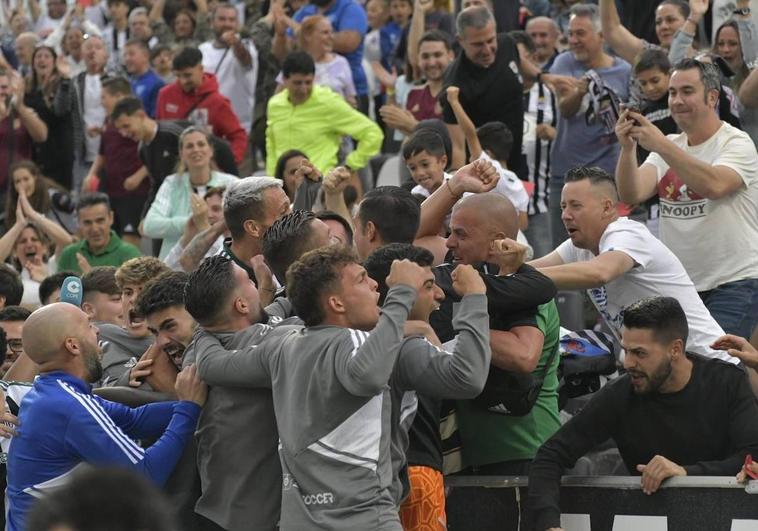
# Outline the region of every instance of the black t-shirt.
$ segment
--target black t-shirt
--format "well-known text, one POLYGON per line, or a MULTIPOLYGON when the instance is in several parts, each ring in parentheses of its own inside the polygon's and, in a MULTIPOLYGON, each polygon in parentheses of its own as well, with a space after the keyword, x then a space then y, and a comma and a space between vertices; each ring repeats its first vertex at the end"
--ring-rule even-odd
MULTIPOLYGON (((508 35, 498 34, 498 49, 495 62, 488 68, 483 68, 471 62, 461 50, 445 75, 445 86, 455 85, 460 88, 460 101, 467 114, 476 127, 492 121, 499 121, 507 125, 513 136, 513 145, 507 166, 524 180, 528 175, 522 151, 523 121, 524 117, 523 100, 523 84, 519 73, 520 59, 515 43, 508 35)), ((452 124, 457 123, 453 112, 446 99, 445 91, 441 91, 440 99, 445 123, 452 124)))
MULTIPOLYGON (((678 126, 673 119, 668 104, 668 95, 656 101, 643 100, 640 110, 641 114, 660 130, 664 135, 675 134, 679 132, 678 126)), ((639 164, 643 163, 650 153, 639 145, 637 151, 639 164)))
MULTIPOLYGON (((508 330, 517 326, 537 326, 536 319, 537 307, 553 298, 556 291, 552 281, 531 267, 524 265, 514 277, 495 277, 484 273, 491 272, 485 263, 476 268, 482 273, 487 286, 488 308, 490 316, 490 328, 500 330, 508 330), (508 307, 508 311, 501 310, 508 307)), ((409 446, 406 453, 409 466, 425 466, 442 471, 443 459, 442 447, 439 429, 441 409, 441 400, 418 394, 418 409, 409 433, 409 446)), ((451 274, 455 267, 451 264, 443 264, 434 268, 436 282, 445 293, 445 299, 441 304, 439 310, 432 313, 430 317, 430 324, 442 342, 448 342, 456 336, 452 326, 453 306, 462 299, 453 291, 451 274)))
POLYGON ((535 517, 538 530, 560 526, 560 510, 558 504, 560 476, 564 470, 573 466, 577 459, 599 444, 609 439, 614 440, 630 474, 639 475, 635 465, 646 464, 656 455, 661 455, 686 469, 688 475, 707 476, 732 476, 739 471, 746 454, 758 455, 758 406, 744 370, 738 366, 719 360, 687 354, 693 365, 690 381, 681 391, 666 394, 654 393, 643 395, 634 392, 628 375, 622 376, 601 389, 580 412, 554 434, 540 449, 530 469, 529 482, 529 506, 539 508, 535 517))

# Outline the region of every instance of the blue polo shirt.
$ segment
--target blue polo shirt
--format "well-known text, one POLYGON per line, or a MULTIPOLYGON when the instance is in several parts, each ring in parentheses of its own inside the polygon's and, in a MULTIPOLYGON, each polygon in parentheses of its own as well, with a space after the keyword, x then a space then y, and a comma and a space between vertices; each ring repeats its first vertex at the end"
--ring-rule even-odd
POLYGON ((166 83, 150 68, 146 73, 141 76, 130 76, 130 81, 132 89, 136 97, 140 99, 144 105, 145 111, 151 118, 155 117, 156 106, 158 94, 160 90, 166 83))
MULTIPOLYGON (((350 64, 353 79, 356 89, 357 95, 364 96, 368 94, 368 85, 366 75, 362 68, 363 48, 363 39, 368 29, 368 24, 366 12, 355 0, 335 0, 334 4, 322 15, 329 19, 333 27, 334 32, 349 31, 357 31, 361 36, 361 43, 354 52, 347 54, 343 54, 350 64)), ((318 8, 312 4, 307 4, 295 13, 294 20, 299 23, 309 16, 318 15, 318 8)))

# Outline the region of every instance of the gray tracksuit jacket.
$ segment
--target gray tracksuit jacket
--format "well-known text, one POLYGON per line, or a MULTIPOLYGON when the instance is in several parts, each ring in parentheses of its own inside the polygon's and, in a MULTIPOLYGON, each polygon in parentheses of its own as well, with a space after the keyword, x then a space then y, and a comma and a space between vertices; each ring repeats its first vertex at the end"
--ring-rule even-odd
POLYGON ((403 340, 403 327, 417 292, 408 286, 399 285, 391 288, 386 298, 378 324, 371 333, 333 326, 296 327, 278 325, 260 343, 238 351, 227 351, 212 335, 200 332, 196 337, 197 364, 201 374, 219 371, 225 375, 226 386, 271 387, 280 440, 279 451, 283 475, 280 531, 311 530, 346 530, 401 531, 396 504, 391 492, 392 468, 390 453, 391 402, 388 384, 403 340))
POLYGON ((471 399, 480 394, 488 378, 491 355, 488 312, 486 295, 466 295, 454 308, 453 327, 458 333, 452 352, 439 349, 424 338, 417 336, 409 337, 402 343, 398 359, 390 382, 392 402, 392 429, 391 448, 393 473, 392 494, 398 507, 406 495, 400 475, 406 463, 406 452, 409 441, 409 431, 417 409, 416 391, 432 397, 446 399, 471 399))

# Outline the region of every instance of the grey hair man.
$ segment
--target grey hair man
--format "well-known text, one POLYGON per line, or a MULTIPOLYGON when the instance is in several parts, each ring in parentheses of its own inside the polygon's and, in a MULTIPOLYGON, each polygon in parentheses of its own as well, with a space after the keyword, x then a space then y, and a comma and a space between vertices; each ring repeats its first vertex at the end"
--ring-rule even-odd
MULTIPOLYGON (((494 16, 486 6, 464 8, 456 20, 457 38, 462 50, 448 68, 445 78, 445 86, 453 85, 460 87, 460 103, 476 127, 492 121, 504 122, 513 134, 513 145, 508 162, 509 169, 526 177, 526 173, 521 156, 523 124, 523 89, 520 77, 521 63, 515 42, 507 34, 498 34, 494 16)), ((453 141, 453 166, 459 167, 465 164, 465 141, 463 132, 446 98, 443 105, 443 117, 453 141)))
POLYGON ((282 181, 271 177, 248 177, 235 182, 228 187, 224 196, 223 208, 224 212, 224 223, 215 224, 195 237, 184 250, 180 262, 185 271, 193 271, 215 240, 228 228, 231 236, 225 240, 221 253, 231 259, 246 271, 252 280, 256 280, 250 260, 254 257, 262 254, 262 242, 264 233, 275 221, 291 211, 291 205, 289 199, 282 186, 282 181))
POLYGON ((573 168, 580 166, 598 166, 611 175, 619 152, 619 145, 614 137, 612 127, 614 102, 628 100, 631 67, 627 62, 606 53, 597 6, 589 4, 576 4, 571 7, 568 31, 569 50, 557 56, 550 69, 560 114, 557 126, 557 136, 553 142, 551 154, 551 171, 548 200, 553 247, 557 247, 565 239, 567 234, 560 217, 560 199, 565 175, 573 168))
POLYGON ((540 67, 548 71, 553 61, 558 54, 558 42, 560 35, 560 30, 557 24, 552 18, 544 17, 535 17, 529 20, 526 25, 526 32, 532 39, 536 49, 534 57, 540 67))

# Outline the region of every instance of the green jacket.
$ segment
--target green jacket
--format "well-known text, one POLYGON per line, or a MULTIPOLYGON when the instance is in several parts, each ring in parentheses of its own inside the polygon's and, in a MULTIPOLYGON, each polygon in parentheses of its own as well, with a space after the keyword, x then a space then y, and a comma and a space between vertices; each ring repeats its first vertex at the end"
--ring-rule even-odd
POLYGON ((560 320, 555 302, 551 301, 540 306, 536 315, 538 327, 544 335, 543 350, 537 367, 532 373, 537 376, 546 376, 535 406, 529 414, 521 417, 502 415, 485 411, 469 401, 460 401, 456 403, 458 426, 461 435, 464 466, 479 466, 494 463, 533 459, 538 449, 560 426, 557 403, 558 393, 558 383, 557 372, 560 356, 556 354, 549 368, 545 366, 552 352, 559 348, 560 334, 560 320))
POLYGON ((62 250, 60 258, 58 262, 58 271, 70 271, 78 273, 82 272, 77 261, 76 254, 81 253, 87 260, 92 267, 99 266, 111 266, 118 267, 124 262, 132 258, 143 256, 138 248, 128 243, 123 242, 113 229, 110 234, 110 239, 108 245, 103 249, 97 253, 93 253, 89 248, 87 241, 83 239, 67 246, 62 250))
POLYGON ((276 162, 283 153, 292 149, 297 149, 305 153, 313 164, 324 174, 336 166, 339 147, 343 136, 350 136, 358 142, 356 149, 347 156, 345 163, 353 169, 363 168, 371 158, 379 153, 383 139, 383 132, 371 119, 354 109, 339 95, 329 88, 321 86, 314 86, 310 97, 302 104, 295 106, 289 101, 289 93, 286 89, 269 99, 266 138, 267 157, 266 170, 268 175, 274 175, 276 162))

